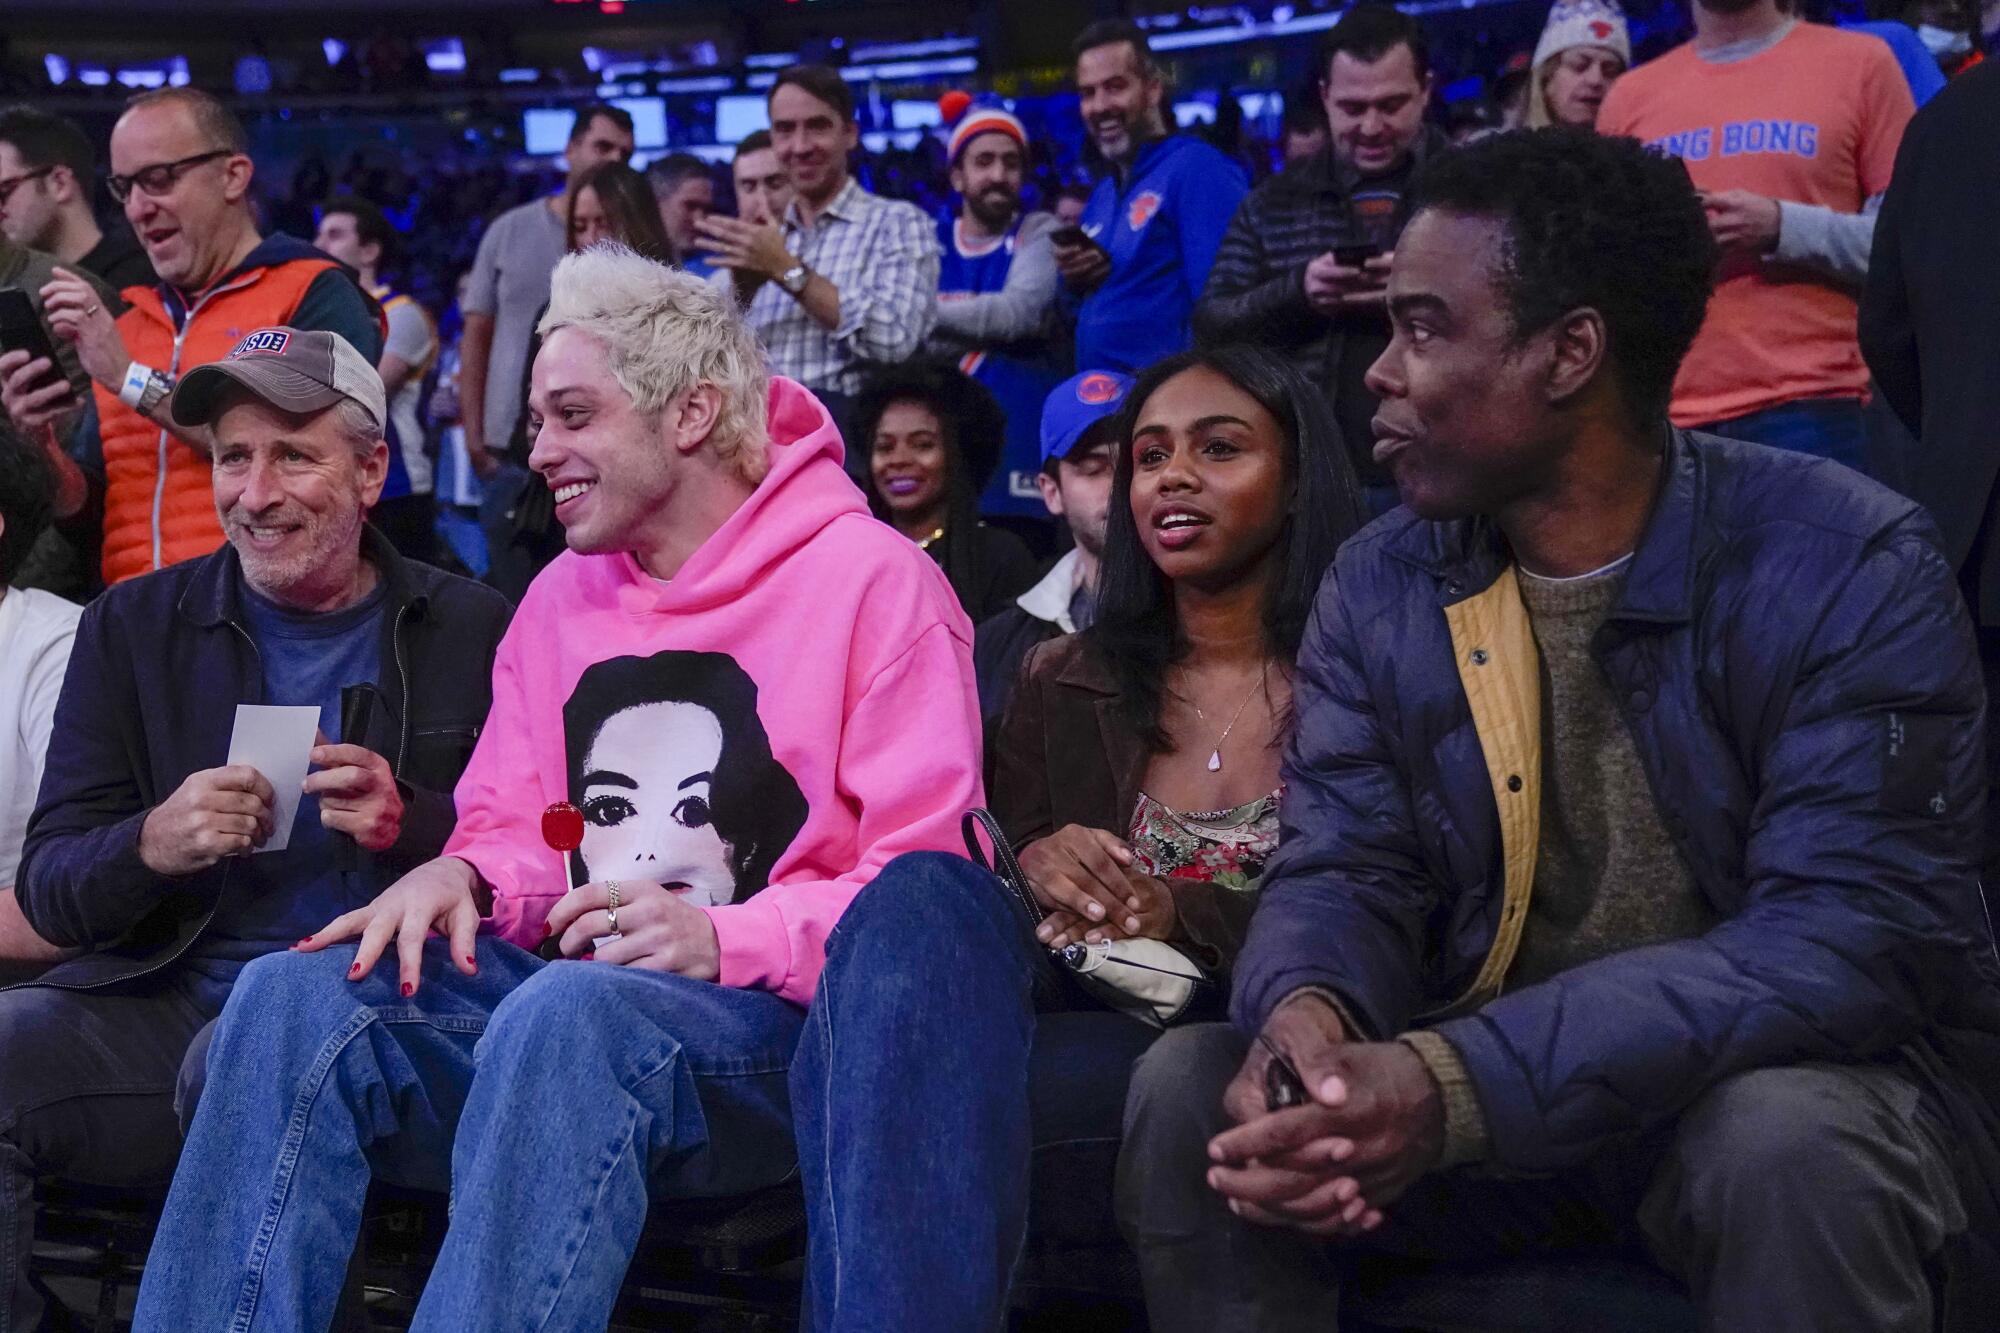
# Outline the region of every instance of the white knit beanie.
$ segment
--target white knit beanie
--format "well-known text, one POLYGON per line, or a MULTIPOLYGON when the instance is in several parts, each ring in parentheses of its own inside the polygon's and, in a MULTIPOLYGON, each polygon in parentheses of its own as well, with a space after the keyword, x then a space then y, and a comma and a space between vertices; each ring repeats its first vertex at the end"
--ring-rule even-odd
POLYGON ((1532 65, 1539 70, 1549 58, 1576 47, 1591 46, 1613 50, 1629 68, 1631 61, 1630 41, 1625 17, 1616 0, 1555 0, 1534 53, 1532 65))

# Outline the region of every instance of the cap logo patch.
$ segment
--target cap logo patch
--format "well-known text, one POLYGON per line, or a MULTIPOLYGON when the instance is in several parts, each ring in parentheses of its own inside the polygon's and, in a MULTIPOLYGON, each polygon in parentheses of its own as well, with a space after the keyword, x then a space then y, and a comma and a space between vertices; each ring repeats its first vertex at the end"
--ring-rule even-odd
POLYGON ((254 332, 242 340, 230 354, 229 359, 233 360, 252 355, 282 355, 288 345, 290 336, 288 330, 266 329, 254 332))
POLYGON ((1592 21, 1589 25, 1590 33, 1600 39, 1609 39, 1613 32, 1613 26, 1608 22, 1600 19, 1592 21))
POLYGON ((1119 394, 1119 383, 1111 376, 1100 373, 1093 373, 1082 377, 1076 388, 1076 396, 1079 402, 1088 405, 1099 405, 1114 400, 1119 394))

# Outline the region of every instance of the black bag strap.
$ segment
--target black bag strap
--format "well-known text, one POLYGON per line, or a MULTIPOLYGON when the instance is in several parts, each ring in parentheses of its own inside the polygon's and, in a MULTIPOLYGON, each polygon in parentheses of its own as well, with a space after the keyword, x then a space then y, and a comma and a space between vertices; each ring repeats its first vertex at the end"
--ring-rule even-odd
POLYGON ((962 817, 962 832, 970 859, 1001 882, 1026 935, 1034 961, 1032 981, 1034 1005, 1037 1012, 1059 1012, 1069 1008, 1070 985, 1055 965, 1054 957, 1034 933, 1046 915, 1030 889, 1004 831, 988 809, 974 807, 962 817), (993 852, 990 861, 979 837, 982 831, 993 852))

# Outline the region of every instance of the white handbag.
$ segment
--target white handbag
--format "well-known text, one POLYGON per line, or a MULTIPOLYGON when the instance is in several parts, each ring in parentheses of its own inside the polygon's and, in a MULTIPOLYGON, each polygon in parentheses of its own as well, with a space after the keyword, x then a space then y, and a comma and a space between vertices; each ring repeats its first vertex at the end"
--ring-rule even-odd
MULTIPOLYGON (((1078 942, 1059 950, 1044 950, 1037 939, 1032 942, 1045 964, 1037 969, 1035 988, 1037 1009, 1045 1011, 1078 1007, 1066 1002, 1065 989, 1162 1029, 1186 1018, 1192 1009, 1218 998, 1216 982, 1194 961, 1169 943, 1152 939, 1127 939, 1097 944, 1078 942)), ((1028 885, 1003 831, 988 810, 970 810, 963 819, 963 831, 971 860, 990 871, 1006 887, 1031 938, 1046 915, 1028 885), (994 851, 990 864, 977 838, 983 830, 994 851)))

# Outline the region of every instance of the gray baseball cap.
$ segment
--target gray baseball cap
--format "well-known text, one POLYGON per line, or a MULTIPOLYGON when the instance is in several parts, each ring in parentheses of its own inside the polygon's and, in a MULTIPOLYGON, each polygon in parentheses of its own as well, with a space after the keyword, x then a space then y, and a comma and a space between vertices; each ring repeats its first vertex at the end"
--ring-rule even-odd
POLYGON ((299 415, 318 413, 347 398, 369 411, 379 432, 387 422, 386 397, 380 374, 346 339, 331 331, 295 329, 281 326, 259 329, 242 338, 223 360, 196 367, 183 376, 174 391, 169 408, 176 423, 191 426, 212 422, 228 390, 240 387, 273 408, 299 415))

